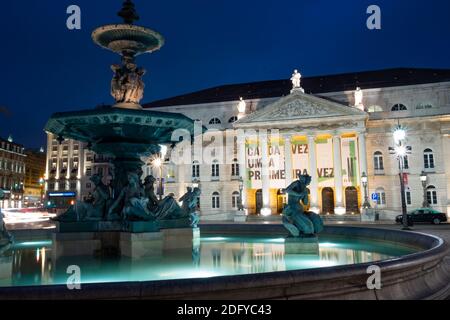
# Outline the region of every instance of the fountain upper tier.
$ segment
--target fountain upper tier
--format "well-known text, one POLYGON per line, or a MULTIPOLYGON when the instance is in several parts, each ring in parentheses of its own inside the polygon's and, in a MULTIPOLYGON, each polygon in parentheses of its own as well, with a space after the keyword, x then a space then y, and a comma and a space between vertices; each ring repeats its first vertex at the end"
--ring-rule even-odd
POLYGON ((194 121, 182 114, 153 111, 115 108, 100 109, 59 113, 54 114, 46 124, 45 131, 53 134, 60 138, 71 139, 88 143, 90 148, 97 153, 121 158, 125 157, 148 156, 159 152, 159 144, 172 144, 172 133, 177 129, 185 129, 192 136, 194 136, 194 121))
POLYGON ((129 24, 114 24, 100 27, 93 31, 92 36, 93 41, 100 46, 122 55, 131 56, 136 56, 145 53, 150 53, 160 49, 164 44, 164 39, 162 35, 157 32, 150 29, 129 24))

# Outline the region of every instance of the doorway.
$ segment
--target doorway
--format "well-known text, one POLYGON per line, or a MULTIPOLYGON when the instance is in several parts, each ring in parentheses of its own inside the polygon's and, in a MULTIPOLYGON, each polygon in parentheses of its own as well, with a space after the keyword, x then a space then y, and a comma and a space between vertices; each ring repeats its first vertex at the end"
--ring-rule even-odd
POLYGON ((331 188, 327 187, 322 190, 322 214, 334 214, 334 207, 335 209, 334 200, 334 190, 331 188))
POLYGON ((263 206, 263 204, 262 189, 260 189, 256 191, 255 200, 256 198, 256 214, 260 214, 263 206))
POLYGON ((287 200, 286 194, 284 193, 282 189, 279 189, 277 193, 277 213, 280 214, 282 213, 285 206, 286 206, 287 200))
POLYGON ((356 188, 354 187, 347 187, 345 191, 346 209, 347 213, 359 213, 358 196, 358 192, 356 188))

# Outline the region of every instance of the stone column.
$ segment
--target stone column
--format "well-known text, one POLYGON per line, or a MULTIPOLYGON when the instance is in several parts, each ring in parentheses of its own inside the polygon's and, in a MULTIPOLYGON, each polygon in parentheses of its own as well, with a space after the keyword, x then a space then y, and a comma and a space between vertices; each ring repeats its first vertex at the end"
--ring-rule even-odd
POLYGON ((297 178, 293 176, 292 153, 292 144, 291 139, 292 141, 292 135, 290 134, 286 134, 283 136, 284 140, 284 144, 285 164, 285 182, 286 180, 285 186, 287 187, 292 183, 294 178, 297 178))
POLYGON ((309 174, 312 178, 310 186, 310 211, 317 213, 319 213, 320 210, 318 202, 318 184, 317 163, 316 150, 315 135, 308 135, 309 162, 309 174))
POLYGON ((261 210, 261 215, 267 216, 271 214, 270 203, 270 180, 269 173, 270 175, 269 165, 268 142, 268 136, 266 130, 260 130, 259 137, 259 143, 261 151, 262 165, 261 171, 262 187, 262 196, 263 206, 261 210))
POLYGON ((360 169, 360 173, 361 175, 364 171, 367 175, 368 174, 367 167, 367 163, 366 144, 366 134, 364 133, 360 133, 358 134, 359 154, 360 169))
POLYGON ((333 136, 333 151, 334 177, 335 191, 336 199, 335 210, 335 214, 342 215, 346 213, 346 210, 343 204, 344 203, 343 198, 343 190, 342 171, 342 167, 341 144, 341 137, 338 135, 333 136))
MULTIPOLYGON (((361 177, 364 172, 368 175, 367 161, 366 144, 366 136, 365 132, 361 133, 358 133, 358 145, 359 167, 359 178, 358 176, 359 181, 362 199, 361 203, 365 202, 364 201, 364 193, 365 191, 361 181, 361 177)), ((369 187, 367 187, 367 192, 369 192, 369 187)))
POLYGON ((247 182, 249 177, 248 176, 246 168, 246 138, 243 130, 237 130, 237 141, 238 155, 239 169, 239 173, 243 180, 242 200, 242 204, 244 208, 245 211, 247 211, 248 204, 247 203, 247 182))

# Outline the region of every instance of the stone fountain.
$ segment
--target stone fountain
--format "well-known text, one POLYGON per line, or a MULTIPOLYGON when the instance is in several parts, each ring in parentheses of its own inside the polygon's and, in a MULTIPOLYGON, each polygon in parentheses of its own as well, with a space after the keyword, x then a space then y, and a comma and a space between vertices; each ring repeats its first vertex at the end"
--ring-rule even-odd
POLYGON ((200 189, 189 189, 182 199, 183 203, 181 207, 171 195, 159 201, 154 192, 155 179, 151 176, 146 177, 143 184, 142 158, 158 155, 160 151, 160 145, 169 144, 173 145, 172 134, 174 130, 183 129, 194 136, 194 121, 181 114, 150 111, 144 110, 140 104, 144 91, 143 77, 146 70, 137 66, 135 61, 137 56, 160 49, 164 43, 163 38, 158 32, 132 24, 139 18, 132 1, 126 0, 118 15, 123 18, 124 23, 101 26, 92 32, 92 39, 97 45, 121 55, 121 64, 111 65, 114 74, 111 84, 111 93, 116 103, 111 107, 73 112, 55 113, 48 121, 45 131, 58 137, 58 140, 71 139, 87 143, 88 148, 97 154, 111 157, 115 175, 110 186, 104 185, 100 176, 94 175, 91 180, 95 186, 92 202, 78 202, 67 211, 56 219, 58 231, 55 235, 56 254, 66 255, 68 254, 79 255, 108 248, 119 248, 122 255, 135 256, 138 246, 141 251, 158 249, 162 246, 169 247, 192 246, 192 238, 198 235, 196 205, 200 189))

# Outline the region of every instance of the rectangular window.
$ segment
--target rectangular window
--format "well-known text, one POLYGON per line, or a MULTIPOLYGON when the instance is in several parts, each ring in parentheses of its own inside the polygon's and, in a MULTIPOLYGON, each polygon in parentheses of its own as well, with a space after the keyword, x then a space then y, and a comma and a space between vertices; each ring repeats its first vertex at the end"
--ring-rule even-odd
POLYGON ((430 191, 427 191, 427 200, 430 205, 436 205, 438 204, 437 197, 437 192, 434 190, 430 191))
POLYGON ((435 167, 434 159, 434 155, 431 153, 425 153, 424 156, 424 165, 425 169, 434 169, 435 167))
POLYGON ((192 167, 192 177, 195 178, 199 178, 200 176, 200 166, 198 164, 194 164, 192 167))
POLYGON ((213 164, 212 167, 212 177, 219 177, 220 174, 219 169, 219 164, 213 164))
POLYGON ((404 168, 404 169, 408 170, 409 168, 409 161, 408 156, 404 156, 404 162, 403 160, 404 168))
POLYGON ((232 166, 232 176, 234 177, 238 177, 240 174, 239 169, 239 165, 237 163, 233 163, 232 166))
POLYGON ((407 191, 406 194, 406 201, 407 205, 411 205, 412 203, 411 196, 411 192, 407 191))
POLYGON ((219 196, 213 196, 212 199, 212 208, 215 209, 216 209, 220 208, 220 200, 219 196))
POLYGON ((377 192, 378 196, 377 204, 380 205, 386 205, 386 196, 385 192, 377 192))

